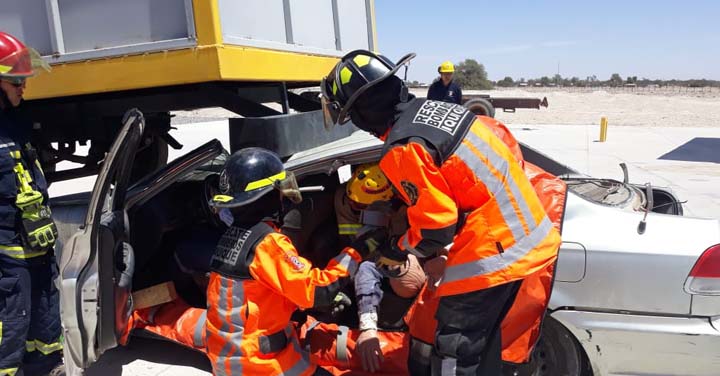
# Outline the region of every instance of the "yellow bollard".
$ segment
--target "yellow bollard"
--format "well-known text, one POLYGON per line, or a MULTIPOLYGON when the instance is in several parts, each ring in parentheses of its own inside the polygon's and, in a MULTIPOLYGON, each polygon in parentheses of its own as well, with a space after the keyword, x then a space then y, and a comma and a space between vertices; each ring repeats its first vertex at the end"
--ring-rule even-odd
POLYGON ((601 142, 605 142, 607 137, 608 122, 607 117, 603 117, 601 118, 600 127, 600 132, 599 141, 601 142))

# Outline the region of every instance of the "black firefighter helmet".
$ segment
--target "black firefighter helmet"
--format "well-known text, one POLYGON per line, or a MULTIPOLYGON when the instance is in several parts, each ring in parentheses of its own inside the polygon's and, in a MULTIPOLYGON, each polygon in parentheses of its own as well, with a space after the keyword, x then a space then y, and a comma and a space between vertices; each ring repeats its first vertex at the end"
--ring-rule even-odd
POLYGON ((235 152, 229 157, 220 175, 219 184, 220 194, 214 196, 210 202, 210 206, 220 208, 235 208, 247 205, 256 201, 270 192, 276 190, 295 203, 299 203, 302 199, 297 183, 293 174, 285 170, 283 163, 276 154, 266 149, 255 147, 249 147, 235 152))
MULTIPOLYGON (((391 62, 387 57, 365 50, 355 50, 343 56, 341 60, 321 82, 321 98, 325 127, 329 130, 336 124, 344 124, 350 121, 350 113, 355 102, 364 92, 392 76, 403 66, 415 57, 414 53, 407 54, 396 63, 391 62)), ((407 98, 407 89, 404 85, 405 95, 407 98)))

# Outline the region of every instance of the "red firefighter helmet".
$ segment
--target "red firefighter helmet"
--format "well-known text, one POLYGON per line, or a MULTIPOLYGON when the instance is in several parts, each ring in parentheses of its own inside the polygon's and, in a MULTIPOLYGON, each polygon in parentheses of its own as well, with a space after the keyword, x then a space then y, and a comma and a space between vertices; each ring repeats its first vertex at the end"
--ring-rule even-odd
POLYGON ((24 78, 33 76, 36 72, 35 68, 42 68, 49 71, 49 67, 35 50, 26 46, 19 40, 10 34, 0 31, 0 77, 5 78, 24 78))

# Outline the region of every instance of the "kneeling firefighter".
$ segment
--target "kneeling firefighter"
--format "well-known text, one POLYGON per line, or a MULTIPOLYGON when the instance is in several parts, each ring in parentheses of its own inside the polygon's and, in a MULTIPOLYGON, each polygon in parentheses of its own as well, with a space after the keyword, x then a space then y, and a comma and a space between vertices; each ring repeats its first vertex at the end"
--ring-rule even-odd
POLYGON ((220 178, 219 186, 221 194, 215 196, 210 203, 213 207, 229 209, 233 216, 233 223, 221 239, 212 258, 210 279, 207 294, 206 340, 207 351, 215 375, 269 375, 290 374, 299 375, 326 374, 324 370, 309 362, 307 354, 301 349, 290 319, 293 312, 299 308, 330 306, 341 288, 348 282, 365 255, 371 253, 377 244, 386 242, 387 236, 384 231, 373 231, 358 239, 329 262, 325 269, 313 268, 310 262, 300 256, 289 239, 277 231, 276 219, 282 208, 283 197, 298 204, 302 199, 293 175, 285 170, 281 160, 272 152, 259 148, 247 148, 236 152, 228 159, 220 178))
POLYGON ((37 53, 9 34, 0 31, 0 375, 14 375, 20 370, 26 375, 46 374, 52 371, 54 375, 64 374, 62 363, 62 339, 59 309, 59 294, 53 282, 58 273, 54 253, 54 248, 57 232, 48 204, 47 183, 38 159, 38 153, 30 143, 31 124, 19 115, 18 108, 22 102, 27 78, 34 75, 38 66, 48 69, 37 53))
MULTIPOLYGON (((394 64, 384 57, 365 50, 357 50, 345 55, 321 83, 323 111, 326 127, 352 120, 355 125, 385 141, 380 167, 408 206, 409 230, 391 244, 391 250, 383 249, 385 262, 403 263, 409 252, 427 260, 424 266, 432 282, 439 281, 437 293, 440 297, 436 314, 437 327, 431 360, 433 374, 472 374, 501 375, 501 324, 514 303, 523 304, 516 296, 522 281, 527 277, 547 268, 555 262, 560 241, 559 233, 550 220, 517 158, 486 123, 487 118, 475 116, 457 104, 415 99, 395 73, 415 55, 411 54, 394 64)), ((538 317, 523 316, 522 321, 539 322, 538 317)), ((534 343, 527 343, 526 352, 530 351, 534 343)))

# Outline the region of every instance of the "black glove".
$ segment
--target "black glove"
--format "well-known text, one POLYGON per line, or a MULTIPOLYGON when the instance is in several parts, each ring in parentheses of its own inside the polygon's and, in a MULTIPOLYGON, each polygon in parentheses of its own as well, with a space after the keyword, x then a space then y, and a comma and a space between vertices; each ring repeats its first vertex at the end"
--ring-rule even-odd
POLYGON ((397 239, 393 239, 385 246, 378 249, 379 256, 375 263, 379 266, 383 267, 404 265, 407 260, 407 252, 400 249, 397 245, 397 239))
POLYGON ((360 253, 364 260, 372 257, 378 248, 387 247, 388 239, 389 237, 386 228, 378 228, 359 235, 350 245, 350 247, 356 250, 360 253))

